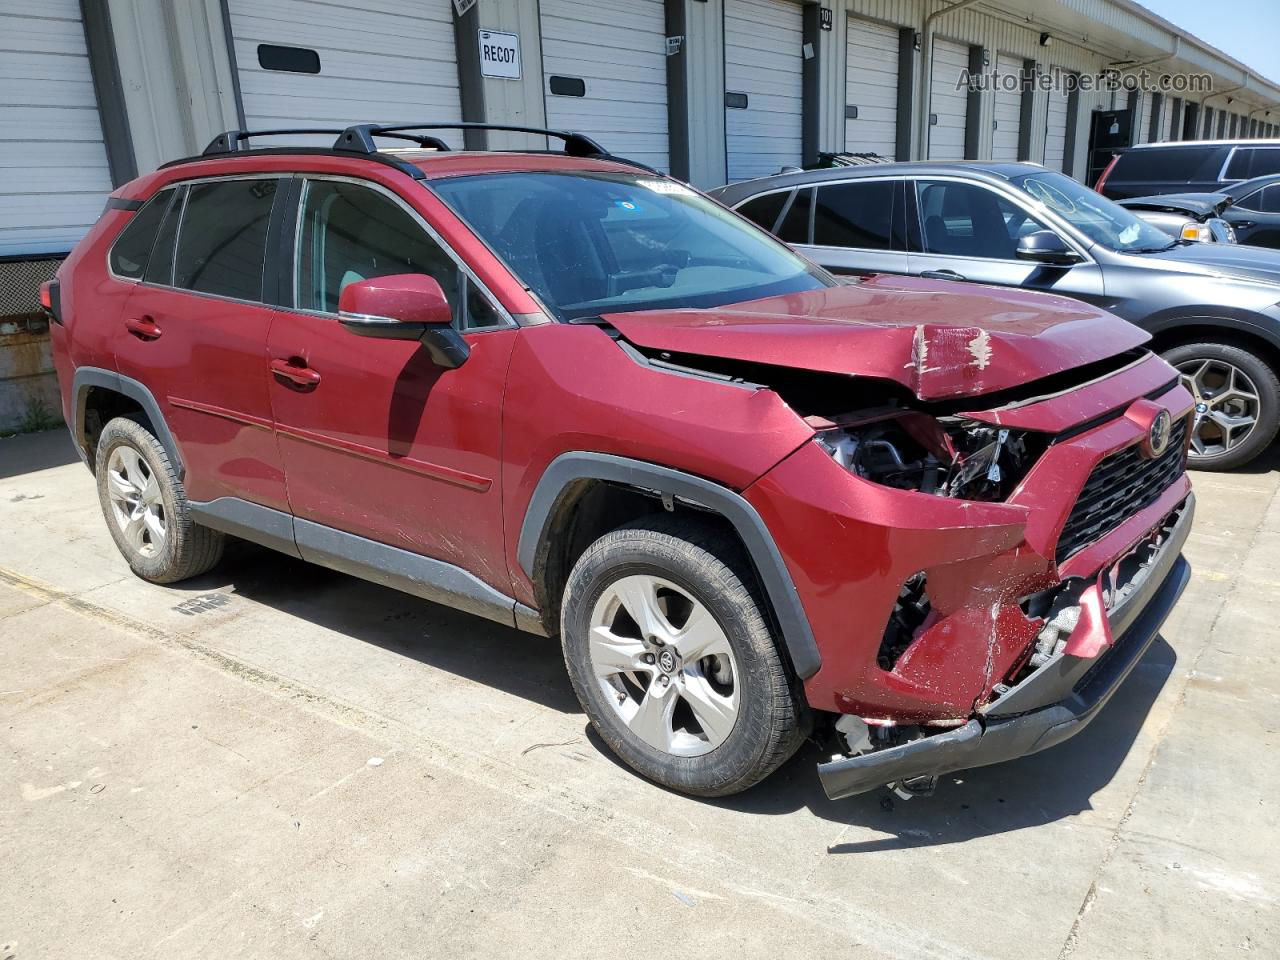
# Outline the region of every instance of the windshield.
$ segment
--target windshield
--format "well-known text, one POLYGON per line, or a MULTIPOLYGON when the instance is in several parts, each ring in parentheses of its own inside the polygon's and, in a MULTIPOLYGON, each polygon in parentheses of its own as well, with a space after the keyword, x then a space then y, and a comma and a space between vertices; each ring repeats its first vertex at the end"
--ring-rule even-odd
POLYGON ((1092 240, 1113 251, 1135 253, 1168 249, 1175 243, 1168 235, 1107 198, 1060 173, 1043 171, 1012 178, 1012 182, 1043 206, 1065 220, 1092 240))
POLYGON ((562 320, 655 308, 709 307, 834 285, 836 281, 764 232, 682 184, 654 175, 575 173, 508 173, 470 176, 432 182, 431 188, 453 208, 541 301, 562 320))

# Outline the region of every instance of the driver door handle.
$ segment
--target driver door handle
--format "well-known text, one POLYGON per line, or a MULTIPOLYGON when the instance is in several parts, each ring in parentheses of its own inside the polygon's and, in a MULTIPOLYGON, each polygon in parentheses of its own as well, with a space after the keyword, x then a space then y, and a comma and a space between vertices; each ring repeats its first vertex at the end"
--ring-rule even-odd
POLYGON ((126 328, 133 336, 145 341, 153 341, 159 339, 162 334, 161 329, 149 315, 138 318, 129 318, 124 321, 126 328))
POLYGON ((314 386, 319 384, 321 377, 319 373, 305 365, 303 361, 294 361, 282 359, 273 359, 270 363, 271 372, 277 377, 288 380, 298 386, 314 386))
POLYGON ((920 274, 921 278, 960 281, 966 281, 967 277, 955 271, 946 269, 924 271, 920 274))

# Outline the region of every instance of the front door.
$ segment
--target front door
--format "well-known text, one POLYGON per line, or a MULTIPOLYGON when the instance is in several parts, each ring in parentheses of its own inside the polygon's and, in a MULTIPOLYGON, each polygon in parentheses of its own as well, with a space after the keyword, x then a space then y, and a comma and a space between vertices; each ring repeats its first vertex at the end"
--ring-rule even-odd
POLYGON ((169 191, 173 196, 145 267, 138 265, 139 281, 128 298, 113 343, 120 373, 143 382, 152 392, 181 451, 186 470, 184 481, 187 496, 198 503, 231 497, 287 511, 283 470, 271 425, 266 346, 273 309, 263 304, 262 287, 274 206, 284 193, 280 177, 256 176, 200 181, 169 191))
POLYGON ((1095 263, 1088 261, 1070 266, 1051 266, 1020 259, 1015 255, 1020 236, 1048 228, 1022 207, 998 192, 983 185, 960 180, 915 180, 915 210, 909 213, 910 270, 912 274, 1006 286, 1013 286, 1066 295, 1101 305, 1105 303, 1101 272, 1095 263))
MULTIPOLYGON (((511 589, 504 561, 499 483, 502 398, 509 356, 518 332, 441 243, 419 214, 385 188, 338 179, 308 178, 302 182, 294 280, 293 305, 275 316, 267 346, 274 372, 269 390, 293 513, 299 520, 459 566, 505 594, 511 589), (342 288, 361 279, 412 273, 429 275, 439 282, 454 309, 455 324, 470 346, 470 357, 456 370, 437 367, 419 343, 361 338, 345 330, 336 317, 342 288)), ((298 523, 298 543, 305 557, 307 536, 325 533, 298 523)))

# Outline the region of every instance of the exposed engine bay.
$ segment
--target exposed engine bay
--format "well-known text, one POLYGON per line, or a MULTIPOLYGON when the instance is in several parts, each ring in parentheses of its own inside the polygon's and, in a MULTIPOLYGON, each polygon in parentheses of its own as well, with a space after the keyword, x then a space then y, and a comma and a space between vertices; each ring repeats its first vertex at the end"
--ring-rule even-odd
POLYGON ((818 432, 817 440, 839 464, 865 480, 891 487, 945 497, 998 502, 1008 497, 1047 445, 1047 437, 993 426, 958 417, 934 417, 916 411, 895 410, 861 415, 818 432))

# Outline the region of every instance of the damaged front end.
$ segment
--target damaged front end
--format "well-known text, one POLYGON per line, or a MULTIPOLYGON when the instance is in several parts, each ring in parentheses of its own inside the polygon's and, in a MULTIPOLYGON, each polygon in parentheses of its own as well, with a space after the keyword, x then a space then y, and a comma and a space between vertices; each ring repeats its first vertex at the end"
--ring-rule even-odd
POLYGON ((1147 651, 1190 578, 1190 566, 1180 554, 1194 516, 1194 495, 1190 495, 1152 534, 1096 579, 1062 584, 1050 602, 1058 611, 1038 636, 1037 651, 1015 682, 963 724, 931 734, 922 726, 870 725, 860 717, 842 717, 835 726, 847 744, 847 752, 818 767, 826 795, 835 800, 866 792, 888 783, 904 796, 927 792, 940 774, 996 763, 1044 750, 1080 732, 1095 717, 1147 651))

